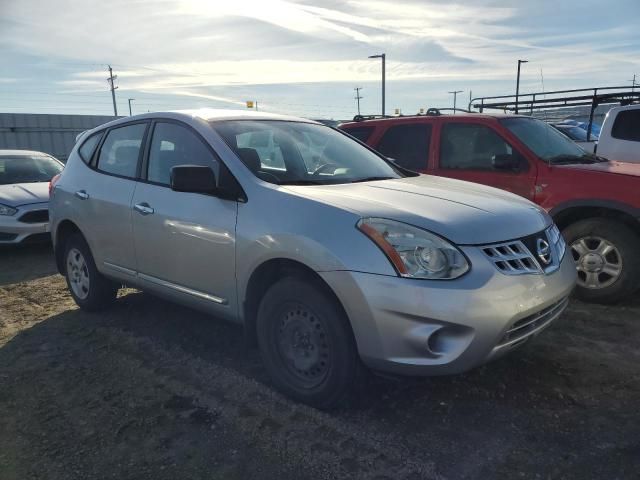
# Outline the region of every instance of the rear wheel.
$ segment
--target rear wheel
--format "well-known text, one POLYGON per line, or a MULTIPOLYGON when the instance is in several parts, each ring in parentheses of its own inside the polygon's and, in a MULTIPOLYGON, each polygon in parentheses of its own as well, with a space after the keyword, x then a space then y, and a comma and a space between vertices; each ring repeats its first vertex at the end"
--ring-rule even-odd
POLYGON ((582 300, 599 303, 615 303, 634 293, 640 286, 640 253, 637 248, 640 243, 640 237, 625 225, 617 221, 601 218, 593 218, 580 221, 570 225, 563 231, 570 252, 576 264, 578 278, 575 295, 582 300))
POLYGON ((64 259, 65 275, 69 290, 77 305, 81 308, 88 311, 96 311, 104 308, 114 301, 118 290, 118 286, 98 272, 88 245, 83 237, 79 234, 74 234, 66 240, 64 259))
POLYGON ((357 391, 363 370, 348 320, 336 300, 321 287, 308 280, 288 277, 279 281, 270 288, 262 299, 258 312, 257 323, 258 342, 265 365, 277 388, 290 397, 318 408, 327 409, 342 405, 357 391))

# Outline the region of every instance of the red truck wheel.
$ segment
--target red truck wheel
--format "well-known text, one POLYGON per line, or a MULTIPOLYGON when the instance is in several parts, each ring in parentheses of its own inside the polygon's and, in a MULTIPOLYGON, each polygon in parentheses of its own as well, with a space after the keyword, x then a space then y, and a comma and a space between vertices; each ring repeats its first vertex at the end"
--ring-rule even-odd
POLYGON ((591 218, 571 224, 562 231, 570 252, 576 264, 578 276, 575 296, 584 301, 609 304, 618 302, 634 293, 640 286, 640 236, 624 224, 618 221, 601 218, 591 218))

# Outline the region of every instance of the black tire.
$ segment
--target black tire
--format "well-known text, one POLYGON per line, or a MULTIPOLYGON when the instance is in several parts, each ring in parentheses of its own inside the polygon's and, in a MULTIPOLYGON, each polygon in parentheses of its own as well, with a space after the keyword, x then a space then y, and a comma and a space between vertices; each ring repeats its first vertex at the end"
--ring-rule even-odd
POLYGON ((296 400, 320 409, 329 409, 345 406, 355 398, 364 378, 364 368, 360 360, 351 328, 347 318, 337 300, 321 286, 303 278, 285 277, 273 285, 266 293, 259 306, 256 326, 258 343, 265 366, 275 385, 280 391, 296 400))
POLYGON ((571 247, 582 239, 589 244, 591 249, 596 247, 598 239, 605 240, 615 247, 616 251, 609 254, 612 261, 619 263, 621 270, 617 278, 606 274, 598 274, 599 278, 604 278, 603 288, 588 288, 584 285, 586 281, 585 273, 578 269, 578 285, 574 293, 578 299, 588 302, 610 304, 616 303, 632 295, 640 286, 640 237, 632 230, 621 222, 602 218, 591 218, 574 223, 565 228, 562 232, 567 244, 568 252, 577 262, 580 257, 578 251, 571 247))
POLYGON ((77 305, 82 309, 88 311, 99 311, 109 306, 115 300, 118 290, 118 285, 105 277, 97 270, 94 260, 87 242, 81 234, 73 234, 67 240, 64 247, 64 272, 69 291, 77 305), (87 288, 83 288, 81 293, 79 293, 77 283, 74 287, 74 275, 78 274, 89 279, 87 288), (72 265, 74 261, 79 262, 79 254, 86 268, 74 269, 72 265))

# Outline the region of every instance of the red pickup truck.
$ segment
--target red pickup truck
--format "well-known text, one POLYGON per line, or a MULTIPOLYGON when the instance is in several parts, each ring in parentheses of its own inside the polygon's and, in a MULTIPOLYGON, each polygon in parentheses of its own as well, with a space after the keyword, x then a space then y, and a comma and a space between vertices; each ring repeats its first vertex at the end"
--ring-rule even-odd
POLYGON ((534 201, 549 212, 563 233, 575 260, 578 272, 577 296, 584 300, 602 303, 613 303, 631 295, 640 288, 640 165, 611 161, 586 153, 566 137, 546 123, 530 117, 513 115, 462 114, 442 115, 437 112, 432 115, 366 119, 361 117, 355 121, 340 125, 341 129, 378 151, 406 169, 479 183, 510 191, 534 201))

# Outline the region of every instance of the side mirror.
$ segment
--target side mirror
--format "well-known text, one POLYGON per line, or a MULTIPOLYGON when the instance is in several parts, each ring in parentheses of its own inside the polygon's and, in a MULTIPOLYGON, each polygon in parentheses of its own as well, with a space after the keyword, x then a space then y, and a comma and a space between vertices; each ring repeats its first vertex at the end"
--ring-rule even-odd
POLYGON ((171 168, 170 181, 171 190, 182 192, 199 193, 216 194, 218 191, 215 174, 210 167, 193 165, 179 165, 171 168))
POLYGON ((520 171, 522 166, 521 160, 519 156, 512 154, 497 154, 492 157, 492 165, 495 170, 510 171, 520 171))

